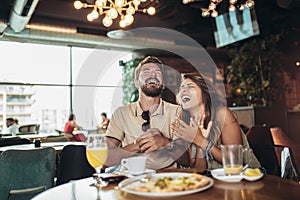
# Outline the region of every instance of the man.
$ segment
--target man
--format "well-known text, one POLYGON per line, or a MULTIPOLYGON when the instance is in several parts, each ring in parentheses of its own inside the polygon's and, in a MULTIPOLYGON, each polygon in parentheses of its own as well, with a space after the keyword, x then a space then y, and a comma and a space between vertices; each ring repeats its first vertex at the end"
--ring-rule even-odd
POLYGON ((6 120, 6 124, 8 128, 7 131, 7 133, 13 135, 11 136, 16 136, 17 133, 19 133, 19 128, 17 124, 15 124, 15 120, 12 118, 7 118, 6 120))
POLYGON ((138 66, 135 71, 135 85, 139 90, 139 100, 128 105, 119 107, 112 116, 107 132, 109 147, 109 153, 106 165, 111 166, 120 164, 121 159, 136 155, 145 154, 148 156, 146 167, 149 169, 158 169, 176 167, 176 164, 172 158, 165 150, 165 148, 170 146, 172 139, 172 132, 170 128, 170 123, 174 121, 177 106, 164 101, 160 97, 161 92, 164 87, 163 76, 163 63, 158 58, 154 57, 148 56, 138 66))

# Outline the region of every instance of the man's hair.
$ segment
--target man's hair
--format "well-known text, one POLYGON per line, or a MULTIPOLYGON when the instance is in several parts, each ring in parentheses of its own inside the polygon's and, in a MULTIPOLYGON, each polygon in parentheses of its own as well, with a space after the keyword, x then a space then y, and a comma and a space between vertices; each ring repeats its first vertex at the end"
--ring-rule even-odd
POLYGON ((12 118, 8 118, 5 120, 12 122, 14 122, 14 119, 12 118))
POLYGON ((74 114, 70 114, 69 117, 70 118, 67 120, 71 121, 69 120, 74 120, 75 116, 74 114))
POLYGON ((162 62, 159 58, 152 56, 148 56, 144 58, 139 64, 135 70, 135 80, 137 80, 139 76, 141 69, 141 68, 144 64, 151 63, 155 64, 159 67, 163 74, 164 69, 164 65, 163 60, 162 62))
POLYGON ((103 115, 101 116, 107 117, 107 114, 104 112, 100 114, 103 115))

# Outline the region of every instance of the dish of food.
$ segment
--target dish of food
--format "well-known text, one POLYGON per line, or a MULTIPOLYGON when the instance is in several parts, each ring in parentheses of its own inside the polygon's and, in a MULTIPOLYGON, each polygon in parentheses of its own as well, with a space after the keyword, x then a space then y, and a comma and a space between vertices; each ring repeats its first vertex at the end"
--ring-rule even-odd
POLYGON ((229 182, 240 182, 243 178, 243 176, 239 174, 240 175, 234 175, 226 176, 223 168, 219 168, 221 169, 215 169, 211 171, 212 176, 217 179, 222 181, 229 182))
POLYGON ((257 168, 251 169, 252 168, 247 168, 244 172, 243 174, 243 178, 248 181, 254 181, 258 180, 263 177, 263 173, 257 168))
POLYGON ((120 189, 126 192, 137 195, 152 197, 168 197, 185 195, 194 193, 202 191, 212 187, 214 183, 212 178, 207 177, 199 174, 191 173, 160 173, 156 174, 153 174, 149 181, 136 181, 132 182, 129 178, 123 181, 118 185, 120 189))
POLYGON ((232 175, 226 176, 223 168, 219 168, 221 169, 215 169, 211 171, 212 176, 217 179, 222 181, 229 182, 239 182, 243 179, 247 180, 248 181, 254 181, 258 180, 263 177, 263 173, 257 168, 254 169, 248 168, 243 172, 243 174, 236 175, 232 175))

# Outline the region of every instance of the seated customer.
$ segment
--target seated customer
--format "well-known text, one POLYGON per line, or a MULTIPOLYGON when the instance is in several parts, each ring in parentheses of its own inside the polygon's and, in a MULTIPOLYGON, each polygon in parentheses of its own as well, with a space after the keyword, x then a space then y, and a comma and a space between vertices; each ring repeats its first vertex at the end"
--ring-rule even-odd
POLYGON ((81 129, 81 128, 76 122, 76 118, 74 114, 70 114, 69 117, 68 121, 65 125, 64 130, 64 132, 68 133, 72 133, 76 127, 76 129, 81 129))
MULTIPOLYGON (((250 148, 246 137, 239 125, 237 120, 217 93, 207 79, 206 79, 199 73, 189 73, 183 75, 182 81, 179 90, 178 98, 183 109, 181 118, 172 123, 171 128, 175 131, 175 135, 191 143, 191 149, 189 157, 190 160, 189 167, 193 167, 201 169, 209 168, 208 169, 222 168, 222 159, 220 147, 221 144, 240 144, 245 147, 250 148)), ((250 167, 260 167, 260 164, 251 150, 244 158, 244 162, 245 164, 250 162, 250 167)))
POLYGON ((135 70, 135 85, 139 90, 139 97, 138 101, 118 108, 113 114, 106 133, 108 138, 109 146, 109 150, 108 159, 105 165, 110 166, 119 165, 122 158, 141 155, 144 154, 148 157, 146 165, 146 168, 151 169, 174 168, 177 166, 172 157, 165 151, 165 147, 169 145, 172 139, 172 135, 170 127, 170 123, 175 120, 175 115, 177 106, 169 103, 161 99, 160 95, 164 86, 163 75, 163 63, 158 58, 149 56, 144 59, 135 70))
POLYGON ((6 120, 6 124, 8 128, 7 130, 7 134, 11 134, 12 136, 16 136, 17 134, 18 132, 19 134, 19 128, 17 124, 16 124, 14 119, 12 118, 7 118, 6 120))

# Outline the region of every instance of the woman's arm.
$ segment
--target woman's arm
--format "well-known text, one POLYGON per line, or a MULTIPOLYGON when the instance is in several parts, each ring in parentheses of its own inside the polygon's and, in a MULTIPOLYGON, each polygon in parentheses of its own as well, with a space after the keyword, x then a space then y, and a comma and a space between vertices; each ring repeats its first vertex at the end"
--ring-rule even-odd
MULTIPOLYGON (((216 118, 219 124, 221 124, 221 138, 222 144, 242 144, 242 140, 240 127, 237 120, 234 116, 232 112, 226 107, 219 109, 217 113, 217 118, 216 118)), ((218 147, 214 146, 210 149, 214 157, 218 162, 222 163, 222 160, 221 151, 218 147)))

